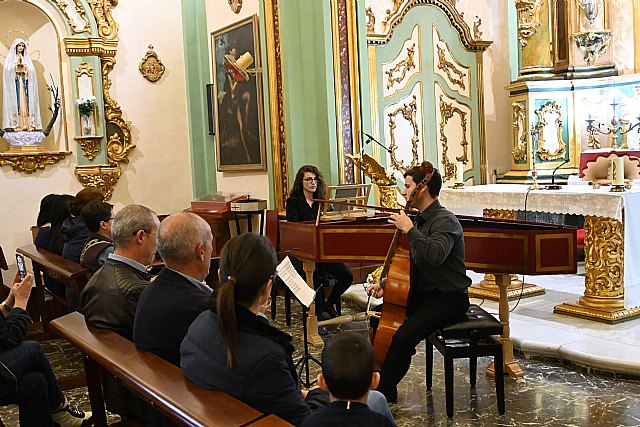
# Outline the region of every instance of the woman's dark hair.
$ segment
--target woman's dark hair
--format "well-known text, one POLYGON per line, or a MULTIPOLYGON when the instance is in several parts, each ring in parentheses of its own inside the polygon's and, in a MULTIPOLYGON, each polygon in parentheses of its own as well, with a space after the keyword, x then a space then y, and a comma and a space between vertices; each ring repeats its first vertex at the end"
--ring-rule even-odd
POLYGON ((439 195, 442 185, 442 178, 438 170, 434 168, 432 164, 427 161, 423 161, 420 166, 415 166, 405 171, 404 177, 411 176, 416 185, 418 184, 426 177, 427 173, 433 173, 427 184, 427 187, 430 195, 435 198, 439 195))
POLYGON ((50 207, 51 237, 48 250, 57 254, 61 254, 64 243, 64 237, 61 232, 62 223, 70 216, 70 203, 73 199, 73 196, 67 195, 56 195, 56 197, 52 199, 50 207))
POLYGON ((237 334, 236 305, 247 308, 251 306, 258 298, 261 290, 275 271, 277 260, 276 254, 271 244, 264 236, 252 233, 244 233, 229 240, 222 249, 220 261, 220 280, 222 284, 217 293, 216 304, 220 329, 227 355, 227 363, 230 369, 238 356, 237 347, 237 334))
POLYGON ((46 224, 51 222, 51 205, 54 199, 59 196, 56 194, 48 194, 42 198, 40 204, 39 211, 36 223, 37 227, 41 227, 46 224))
POLYGON ((304 173, 309 172, 315 174, 318 179, 318 183, 317 188, 313 195, 314 199, 325 199, 327 192, 327 186, 322 174, 316 166, 310 165, 303 165, 298 171, 295 178, 293 186, 289 195, 290 197, 304 194, 303 193, 303 183, 304 173))

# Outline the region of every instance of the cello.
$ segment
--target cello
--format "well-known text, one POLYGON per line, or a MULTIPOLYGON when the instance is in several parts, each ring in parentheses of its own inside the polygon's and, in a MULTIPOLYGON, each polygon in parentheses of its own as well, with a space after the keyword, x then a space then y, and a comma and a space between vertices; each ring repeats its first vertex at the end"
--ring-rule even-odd
MULTIPOLYGON (((376 360, 376 365, 381 368, 396 330, 405 322, 407 315, 407 304, 411 288, 411 276, 410 272, 411 266, 410 251, 404 248, 399 247, 399 239, 403 231, 397 228, 387 254, 381 275, 381 279, 386 277, 386 284, 384 288, 384 301, 380 318, 376 332, 373 338, 373 344, 376 360)), ((420 171, 426 175, 416 186, 407 200, 405 212, 409 211, 413 199, 424 186, 428 184, 433 175, 433 165, 427 161, 423 161, 420 166, 420 171)))

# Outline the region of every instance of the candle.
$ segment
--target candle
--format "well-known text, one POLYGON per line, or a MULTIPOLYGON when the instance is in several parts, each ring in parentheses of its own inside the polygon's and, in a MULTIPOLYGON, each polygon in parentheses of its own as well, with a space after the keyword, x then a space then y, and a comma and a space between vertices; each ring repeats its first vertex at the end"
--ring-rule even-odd
POLYGON ((461 160, 457 162, 456 175, 456 183, 464 183, 464 164, 461 160))
POLYGON ((612 185, 624 185, 624 157, 619 157, 611 159, 611 167, 612 185))

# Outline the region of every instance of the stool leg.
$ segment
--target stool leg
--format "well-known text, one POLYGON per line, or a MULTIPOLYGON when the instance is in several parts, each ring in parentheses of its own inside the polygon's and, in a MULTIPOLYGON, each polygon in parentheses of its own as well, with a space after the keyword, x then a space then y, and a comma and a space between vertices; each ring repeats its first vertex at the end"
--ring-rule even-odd
POLYGON ((477 370, 477 357, 473 356, 469 358, 470 376, 470 381, 471 387, 475 388, 476 384, 477 370))
POLYGON ((429 336, 425 341, 425 365, 426 371, 425 375, 426 379, 426 387, 429 391, 432 387, 433 359, 433 346, 431 342, 429 336))
POLYGON ((494 357, 495 380, 497 404, 499 413, 502 416, 505 412, 505 404, 504 381, 504 373, 503 358, 502 347, 501 345, 497 347, 497 351, 494 357))
POLYGON ((454 384, 453 377, 453 358, 446 354, 446 351, 444 355, 445 361, 445 383, 446 405, 446 411, 449 418, 453 418, 453 388, 454 384))
POLYGON ((285 318, 286 324, 287 326, 291 326, 291 294, 289 290, 290 289, 286 289, 285 294, 285 318))

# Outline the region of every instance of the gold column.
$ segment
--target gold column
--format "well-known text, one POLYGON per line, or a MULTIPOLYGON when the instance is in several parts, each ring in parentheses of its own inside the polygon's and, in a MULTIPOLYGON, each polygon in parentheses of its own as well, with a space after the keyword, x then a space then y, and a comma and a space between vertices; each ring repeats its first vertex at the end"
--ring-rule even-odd
POLYGON ((278 211, 284 211, 288 188, 288 166, 286 136, 285 95, 284 91, 280 21, 280 0, 265 0, 265 28, 266 36, 270 115, 270 125, 272 142, 275 206, 278 211))
MULTIPOLYGON (((496 276, 493 274, 485 274, 484 279, 478 283, 474 283, 469 287, 468 292, 470 297, 484 298, 498 301, 502 292, 496 282, 496 276)), ((511 280, 505 291, 507 300, 522 298, 543 294, 546 292, 545 289, 534 284, 523 284, 516 274, 510 275, 511 280)), ((516 219, 516 210, 487 209, 483 209, 483 217, 501 219, 516 219)))
POLYGON ((623 223, 614 219, 594 216, 585 216, 585 288, 584 295, 577 301, 570 303, 565 303, 554 307, 554 312, 613 324, 618 322, 640 317, 640 307, 624 309, 624 230, 623 223))

